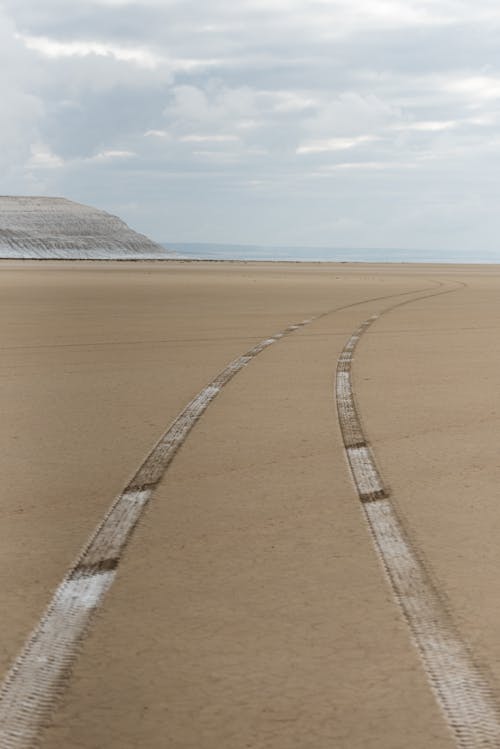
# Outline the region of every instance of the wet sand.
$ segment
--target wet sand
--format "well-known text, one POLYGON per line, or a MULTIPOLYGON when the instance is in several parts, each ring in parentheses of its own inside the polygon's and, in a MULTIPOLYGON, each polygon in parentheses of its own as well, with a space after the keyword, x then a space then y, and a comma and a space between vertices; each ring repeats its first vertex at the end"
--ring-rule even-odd
POLYGON ((357 324, 396 301, 391 297, 425 288, 456 287, 453 293, 410 303, 380 318, 358 345, 353 370, 356 396, 366 431, 405 527, 448 603, 458 627, 494 686, 500 681, 500 645, 496 583, 500 561, 496 533, 500 518, 496 494, 500 469, 496 453, 498 370, 496 340, 500 319, 500 270, 491 267, 225 263, 112 264, 4 264, 0 265, 1 424, 0 459, 4 478, 0 530, 0 600, 3 613, 2 669, 7 670, 77 552, 157 438, 186 403, 230 361, 267 336, 301 319, 329 313, 263 352, 226 386, 194 429, 172 463, 121 560, 117 580, 94 619, 66 692, 41 740, 42 747, 203 747, 450 747, 454 745, 373 548, 345 459, 332 390, 337 357, 357 324))

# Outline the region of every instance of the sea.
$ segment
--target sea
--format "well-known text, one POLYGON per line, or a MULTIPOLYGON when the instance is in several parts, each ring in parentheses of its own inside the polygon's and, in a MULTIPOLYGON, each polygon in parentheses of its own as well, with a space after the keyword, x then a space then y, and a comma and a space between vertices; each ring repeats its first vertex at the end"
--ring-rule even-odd
POLYGON ((394 263, 470 263, 491 264, 500 263, 500 248, 496 250, 439 250, 368 248, 350 248, 248 245, 230 244, 162 242, 162 246, 176 252, 180 258, 198 260, 280 261, 303 262, 360 262, 377 263, 381 262, 394 263))

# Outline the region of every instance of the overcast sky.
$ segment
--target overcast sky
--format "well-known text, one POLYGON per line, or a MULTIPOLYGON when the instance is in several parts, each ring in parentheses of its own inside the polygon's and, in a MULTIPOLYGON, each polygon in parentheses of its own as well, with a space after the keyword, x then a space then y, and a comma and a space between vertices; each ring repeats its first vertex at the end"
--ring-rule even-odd
POLYGON ((377 247, 500 249, 500 6, 496 0, 250 0, 0 0, 0 80, 1 90, 0 145, 0 193, 61 195, 117 213, 135 228, 157 240, 377 247))

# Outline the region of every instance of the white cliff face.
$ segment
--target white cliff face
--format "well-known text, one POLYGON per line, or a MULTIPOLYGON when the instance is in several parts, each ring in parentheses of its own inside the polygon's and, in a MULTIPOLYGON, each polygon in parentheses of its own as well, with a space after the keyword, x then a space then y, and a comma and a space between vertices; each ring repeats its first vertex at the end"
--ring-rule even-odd
POLYGON ((120 219, 103 211, 61 198, 41 197, 14 197, 0 196, 0 258, 47 259, 103 259, 126 260, 165 259, 175 256, 143 235, 133 231, 120 219))

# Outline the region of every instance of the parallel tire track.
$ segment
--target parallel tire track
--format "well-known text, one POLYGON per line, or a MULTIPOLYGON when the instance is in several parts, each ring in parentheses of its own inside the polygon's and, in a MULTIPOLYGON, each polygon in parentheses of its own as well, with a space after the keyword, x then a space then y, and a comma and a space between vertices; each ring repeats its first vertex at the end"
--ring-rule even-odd
POLYGON ((73 565, 60 583, 39 622, 27 640, 0 687, 0 749, 30 749, 37 745, 40 732, 49 719, 59 698, 63 693, 78 653, 78 649, 88 629, 93 614, 100 605, 113 582, 123 551, 155 489, 181 445, 204 412, 225 385, 260 353, 276 342, 313 321, 339 311, 377 301, 398 297, 414 296, 419 290, 366 299, 329 310, 312 318, 290 326, 261 342, 231 363, 188 404, 153 448, 123 491, 116 499, 73 565))
MULTIPOLYGON (((496 696, 487 679, 475 662, 469 647, 462 638, 439 594, 398 518, 375 461, 373 451, 364 434, 353 392, 351 375, 353 355, 360 338, 380 316, 373 315, 360 325, 347 342, 338 360, 336 376, 336 398, 338 415, 347 458, 372 539, 389 581, 396 600, 409 627, 432 689, 458 747, 462 749, 491 749, 500 747, 500 709, 496 696)), ((384 313, 418 299, 413 299, 391 306, 384 313)), ((449 290, 426 296, 449 293, 449 290)))

